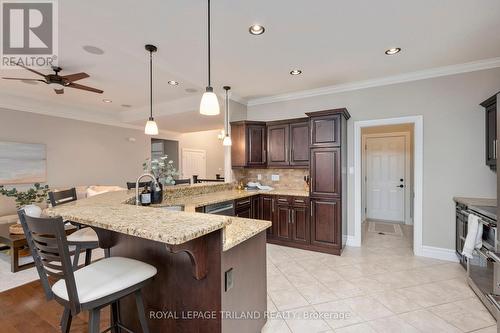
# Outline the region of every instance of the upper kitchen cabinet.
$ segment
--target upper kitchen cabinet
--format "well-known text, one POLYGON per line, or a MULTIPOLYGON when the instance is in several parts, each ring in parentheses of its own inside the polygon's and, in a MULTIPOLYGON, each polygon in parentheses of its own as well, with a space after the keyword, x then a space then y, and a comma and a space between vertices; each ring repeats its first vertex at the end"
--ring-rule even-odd
POLYGON ((346 109, 337 109, 333 110, 321 111, 306 114, 310 117, 310 132, 311 130, 310 143, 310 147, 341 146, 341 120, 343 115, 347 120, 350 116, 346 109))
POLYGON ((244 121, 231 123, 231 129, 232 149, 231 147, 232 163, 232 167, 265 167, 267 155, 266 150, 266 125, 264 122, 244 121))
POLYGON ((497 160, 497 147, 498 143, 497 134, 497 95, 494 95, 479 105, 485 107, 485 151, 486 163, 492 170, 496 170, 497 160))
POLYGON ((271 122, 267 124, 268 156, 267 158, 269 167, 307 167, 309 164, 309 146, 308 142, 309 132, 309 126, 307 118, 296 119, 276 122, 271 122))

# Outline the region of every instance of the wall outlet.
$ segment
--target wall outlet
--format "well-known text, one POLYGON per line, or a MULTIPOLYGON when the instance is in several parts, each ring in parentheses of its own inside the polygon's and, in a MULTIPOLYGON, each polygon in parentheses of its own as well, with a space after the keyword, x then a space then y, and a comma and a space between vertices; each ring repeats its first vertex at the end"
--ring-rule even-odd
POLYGON ((278 175, 273 174, 271 177, 271 180, 274 181, 278 181, 280 180, 280 176, 278 175))
POLYGON ((233 275, 233 268, 231 268, 225 272, 225 290, 226 292, 233 288, 234 284, 233 275))
POLYGON ((262 180, 262 175, 260 174, 258 174, 257 177, 258 180, 262 180))

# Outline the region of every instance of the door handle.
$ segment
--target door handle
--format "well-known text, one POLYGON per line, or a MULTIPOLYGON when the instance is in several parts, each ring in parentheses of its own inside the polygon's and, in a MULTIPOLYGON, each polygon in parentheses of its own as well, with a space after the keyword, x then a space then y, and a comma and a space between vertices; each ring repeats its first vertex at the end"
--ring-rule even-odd
POLYGON ((402 185, 395 186, 398 188, 404 188, 404 185, 400 184, 402 185))

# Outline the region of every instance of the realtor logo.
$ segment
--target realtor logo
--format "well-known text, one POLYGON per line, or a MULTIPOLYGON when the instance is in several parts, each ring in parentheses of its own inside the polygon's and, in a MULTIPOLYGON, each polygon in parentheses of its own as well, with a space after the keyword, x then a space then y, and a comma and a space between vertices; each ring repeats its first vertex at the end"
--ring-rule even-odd
POLYGON ((1 18, 2 16, 1 33, 2 39, 1 44, 2 48, 1 53, 2 59, 1 64, 1 68, 15 68, 15 64, 21 64, 28 67, 49 67, 57 65, 57 5, 56 0, 34 1, 1 1, 1 18))

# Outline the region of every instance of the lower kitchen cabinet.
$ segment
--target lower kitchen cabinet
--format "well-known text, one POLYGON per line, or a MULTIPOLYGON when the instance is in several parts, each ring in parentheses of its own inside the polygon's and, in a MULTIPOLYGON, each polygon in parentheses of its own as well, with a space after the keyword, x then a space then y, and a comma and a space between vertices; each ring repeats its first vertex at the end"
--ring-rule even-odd
POLYGON ((235 216, 243 218, 252 218, 252 211, 253 213, 252 206, 252 198, 248 197, 249 198, 246 198, 235 200, 235 216))
POLYGON ((260 215, 259 219, 273 222, 271 227, 267 229, 267 237, 268 239, 274 237, 275 233, 276 224, 274 219, 275 205, 274 206, 275 201, 274 196, 273 196, 264 195, 260 196, 260 215))
POLYGON ((280 240, 291 240, 291 208, 286 204, 277 204, 276 209, 276 223, 277 225, 275 237, 280 240))
POLYGON ((305 244, 309 244, 310 240, 310 235, 309 212, 309 208, 305 206, 301 207, 293 207, 291 212, 292 220, 292 241, 305 244))
POLYGON ((311 199, 311 245, 321 247, 326 247, 339 250, 342 248, 341 215, 341 206, 339 200, 331 200, 311 199))

